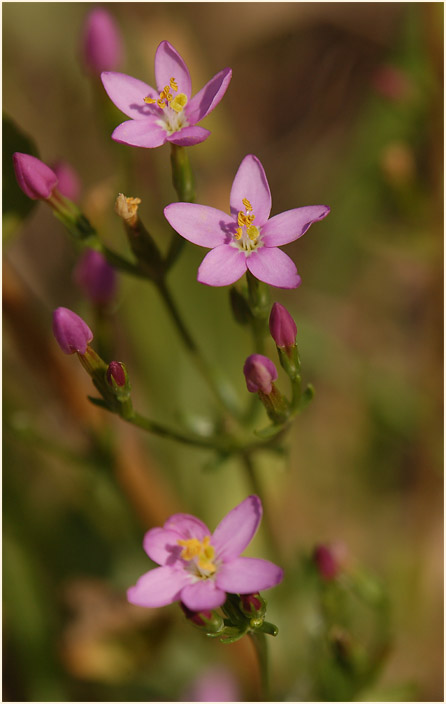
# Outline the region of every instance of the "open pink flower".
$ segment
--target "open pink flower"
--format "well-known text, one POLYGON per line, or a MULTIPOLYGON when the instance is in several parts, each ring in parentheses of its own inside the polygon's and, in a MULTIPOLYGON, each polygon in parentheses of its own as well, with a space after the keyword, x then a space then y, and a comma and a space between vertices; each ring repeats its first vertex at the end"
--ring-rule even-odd
POLYGON ((188 146, 200 143, 208 137, 210 132, 196 124, 213 110, 225 94, 232 76, 232 70, 227 67, 217 74, 195 95, 191 98, 191 78, 187 67, 182 58, 169 42, 163 40, 157 48, 155 58, 155 74, 157 90, 140 80, 121 73, 111 72, 103 72, 101 76, 106 92, 114 104, 131 119, 121 124, 114 130, 112 137, 115 141, 133 146, 151 148, 160 146, 168 141, 181 146, 188 146))
POLYGON ((283 570, 267 560, 239 556, 253 538, 262 517, 262 504, 257 496, 251 495, 229 512, 221 521, 212 535, 206 525, 196 517, 186 514, 175 514, 168 519, 162 528, 151 529, 144 537, 144 548, 150 558, 161 566, 146 573, 127 591, 128 600, 133 604, 146 607, 160 607, 179 600, 193 611, 218 608, 226 601, 226 593, 247 594, 270 588, 282 580, 283 570))
POLYGON ((223 286, 233 284, 248 270, 257 278, 275 287, 289 289, 296 288, 301 282, 293 261, 278 248, 297 239, 305 233, 312 223, 322 219, 331 211, 326 205, 307 206, 286 211, 269 219, 272 204, 270 190, 263 167, 258 158, 249 154, 242 161, 233 182, 230 197, 230 215, 209 206, 186 203, 172 203, 164 209, 165 217, 175 230, 186 239, 198 245, 211 248, 198 269, 198 282, 212 286, 223 286))

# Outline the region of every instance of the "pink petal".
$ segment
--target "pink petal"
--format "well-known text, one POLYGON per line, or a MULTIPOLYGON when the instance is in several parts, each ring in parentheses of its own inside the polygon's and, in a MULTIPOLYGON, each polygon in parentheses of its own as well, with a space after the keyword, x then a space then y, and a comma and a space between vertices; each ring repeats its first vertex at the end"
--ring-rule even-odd
POLYGON ((200 611, 208 609, 214 609, 220 606, 225 602, 226 598, 225 592, 218 588, 213 579, 199 580, 193 584, 189 584, 182 589, 180 599, 187 607, 193 611, 200 611))
POLYGON ((235 282, 245 273, 247 266, 247 260, 243 251, 226 244, 222 244, 211 250, 204 258, 199 268, 197 280, 201 283, 212 286, 222 286, 229 285, 235 282))
POLYGON ((327 216, 330 211, 329 206, 320 205, 316 206, 307 206, 286 211, 275 216, 269 220, 262 228, 262 240, 266 246, 270 247, 283 245, 293 241, 300 237, 308 230, 312 223, 321 220, 327 216))
POLYGON ((174 77, 178 86, 178 90, 176 94, 180 93, 184 93, 189 100, 191 93, 191 78, 187 67, 180 55, 168 41, 162 41, 156 50, 155 59, 155 74, 157 86, 160 92, 170 84, 170 79, 174 77))
POLYGON ((147 532, 144 537, 143 544, 144 549, 149 557, 155 562, 161 565, 168 565, 172 566, 180 557, 183 547, 177 543, 184 536, 175 530, 168 530, 164 528, 154 528, 147 532))
POLYGON ((247 259, 247 265, 250 272, 258 279, 275 287, 287 289, 297 288, 301 284, 301 279, 297 272, 295 264, 286 254, 276 247, 262 247, 253 252, 247 259))
POLYGON ((129 602, 139 606, 155 608, 169 604, 179 600, 181 591, 190 580, 191 578, 190 574, 183 570, 178 570, 168 566, 164 566, 151 570, 138 579, 136 585, 129 588, 127 592, 127 597, 129 602))
POLYGON ((154 114, 160 113, 160 110, 144 102, 144 98, 148 96, 158 99, 159 95, 152 87, 140 80, 122 73, 112 72, 102 72, 101 77, 105 89, 109 97, 116 106, 125 114, 129 117, 138 120, 154 114))
POLYGON ((251 541, 260 523, 263 511, 262 505, 260 499, 255 495, 251 495, 229 512, 220 522, 214 532, 212 538, 212 543, 216 551, 217 558, 226 561, 238 557, 241 553, 251 541))
POLYGON ((211 133, 210 131, 199 126, 192 125, 184 128, 172 134, 167 138, 169 142, 182 146, 191 146, 205 141, 211 133))
POLYGON ((234 222, 230 216, 223 212, 214 208, 197 204, 183 203, 174 203, 167 206, 164 210, 164 215, 172 227, 182 236, 189 241, 200 246, 212 248, 225 243, 230 237, 230 232, 235 230, 235 226, 234 222))
POLYGON ((245 212, 245 207, 242 202, 243 199, 248 199, 252 206, 255 217, 254 224, 259 227, 265 224, 271 211, 271 196, 268 182, 263 167, 258 158, 253 155, 248 155, 242 161, 233 182, 230 197, 231 213, 236 216, 239 211, 245 212))
POLYGON ((232 70, 229 68, 225 68, 214 76, 189 102, 186 106, 185 112, 189 122, 195 124, 205 117, 216 107, 223 97, 229 85, 232 75, 232 70))
POLYGON ((255 558, 239 557, 221 566, 217 575, 216 580, 217 586, 229 593, 250 594, 275 586, 283 580, 283 570, 273 563, 266 560, 255 558))
POLYGON ((148 118, 137 120, 130 120, 120 124, 111 135, 114 141, 132 146, 148 148, 153 148, 163 145, 167 140, 167 132, 155 122, 159 119, 153 116, 148 118))
POLYGON ((212 535, 207 526, 199 519, 192 515, 180 513, 171 516, 164 524, 164 529, 165 529, 179 533, 181 537, 186 539, 195 538, 201 540, 206 536, 212 535))

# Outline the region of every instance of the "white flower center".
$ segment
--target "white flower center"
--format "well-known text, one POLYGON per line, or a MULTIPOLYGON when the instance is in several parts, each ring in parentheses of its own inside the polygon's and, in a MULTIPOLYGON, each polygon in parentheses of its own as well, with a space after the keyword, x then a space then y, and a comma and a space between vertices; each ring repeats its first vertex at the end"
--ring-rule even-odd
POLYGON ((148 104, 155 104, 164 112, 158 121, 157 119, 157 124, 163 128, 170 135, 188 126, 189 124, 183 111, 188 101, 187 96, 183 93, 179 93, 174 96, 173 93, 178 91, 178 85, 174 77, 171 77, 169 85, 166 85, 159 95, 158 100, 149 96, 144 98, 144 102, 148 104))
POLYGON ((187 569, 195 575, 199 579, 207 579, 213 575, 217 570, 215 562, 215 552, 214 547, 210 544, 211 536, 207 536, 201 541, 195 538, 187 539, 181 539, 177 541, 179 545, 183 547, 180 557, 188 563, 187 569))
POLYGON ((232 240, 231 245, 245 252, 246 256, 248 256, 255 250, 263 246, 261 239, 260 229, 256 226, 252 224, 255 218, 251 204, 248 199, 243 198, 242 202, 245 207, 245 212, 239 211, 237 219, 238 226, 232 240))

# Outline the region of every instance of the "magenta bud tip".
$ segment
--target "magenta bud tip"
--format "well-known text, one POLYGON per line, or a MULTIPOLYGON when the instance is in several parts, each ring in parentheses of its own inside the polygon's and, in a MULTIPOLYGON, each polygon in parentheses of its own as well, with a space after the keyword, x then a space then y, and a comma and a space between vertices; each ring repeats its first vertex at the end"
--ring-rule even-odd
POLYGON ((117 275, 115 270, 107 261, 101 252, 91 249, 87 249, 80 258, 74 272, 74 280, 87 298, 95 304, 104 305, 111 302, 116 294, 117 284, 117 275))
POLYGON ((291 316, 284 306, 277 302, 273 304, 269 321, 269 326, 271 335, 278 347, 291 347, 295 345, 297 332, 296 324, 291 316))
POLYGON ((343 569, 345 565, 347 557, 347 547, 342 543, 327 543, 317 545, 314 550, 313 557, 315 563, 320 574, 324 579, 329 580, 335 579, 343 569))
POLYGON ((86 17, 83 31, 82 44, 82 50, 83 58, 86 68, 93 74, 100 75, 102 71, 112 71, 118 68, 122 58, 123 50, 122 41, 119 29, 112 15, 105 8, 99 7, 95 7, 86 17))
POLYGON ((110 385, 113 379, 118 387, 124 387, 126 383, 126 374, 124 366, 121 362, 112 361, 109 365, 107 369, 106 376, 110 385))
POLYGON ((72 311, 63 307, 58 307, 53 314, 53 333, 62 351, 66 354, 72 354, 76 352, 83 355, 86 353, 87 346, 93 340, 93 333, 85 322, 76 314, 72 311))
POLYGON ((273 362, 265 356, 258 354, 252 354, 246 360, 243 369, 245 377, 248 391, 253 392, 261 392, 267 395, 271 393, 272 389, 272 382, 276 380, 278 375, 277 370, 273 362))
POLYGON ((28 197, 34 200, 45 200, 51 197, 54 189, 58 185, 58 180, 57 176, 52 169, 43 162, 37 158, 28 154, 16 152, 13 155, 13 163, 16 179, 19 186, 28 197))

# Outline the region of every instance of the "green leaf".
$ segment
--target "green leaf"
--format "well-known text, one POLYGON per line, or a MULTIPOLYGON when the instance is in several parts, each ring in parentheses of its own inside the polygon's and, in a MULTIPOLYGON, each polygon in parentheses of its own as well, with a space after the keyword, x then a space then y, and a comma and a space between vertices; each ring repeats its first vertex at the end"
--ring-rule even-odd
POLYGON ((9 238, 14 233, 21 222, 31 211, 37 202, 29 198, 22 192, 17 183, 13 167, 12 156, 14 152, 20 152, 38 156, 37 148, 33 140, 20 129, 8 116, 4 114, 2 120, 3 153, 2 162, 2 170, 3 226, 4 239, 9 238))

